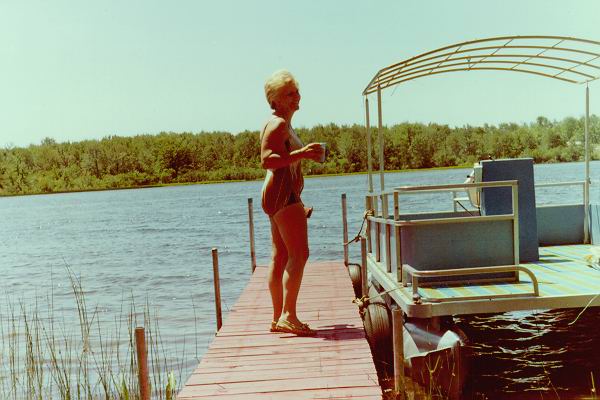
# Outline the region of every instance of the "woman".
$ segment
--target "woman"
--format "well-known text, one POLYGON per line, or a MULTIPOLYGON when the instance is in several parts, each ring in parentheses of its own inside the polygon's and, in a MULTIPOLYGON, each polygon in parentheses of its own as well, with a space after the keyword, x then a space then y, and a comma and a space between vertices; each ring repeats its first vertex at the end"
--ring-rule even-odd
POLYGON ((273 321, 271 325, 271 332, 287 332, 302 336, 314 335, 315 331, 298 319, 296 308, 297 299, 302 279, 304 267, 309 255, 307 232, 307 219, 313 209, 305 209, 300 197, 303 187, 303 179, 301 171, 301 159, 319 160, 325 151, 317 142, 304 146, 291 127, 291 121, 294 114, 299 108, 300 95, 297 82, 288 71, 282 70, 274 73, 265 84, 265 94, 273 114, 266 124, 261 135, 261 166, 267 170, 262 192, 262 208, 270 218, 273 252, 269 269, 268 280, 273 306, 273 321))

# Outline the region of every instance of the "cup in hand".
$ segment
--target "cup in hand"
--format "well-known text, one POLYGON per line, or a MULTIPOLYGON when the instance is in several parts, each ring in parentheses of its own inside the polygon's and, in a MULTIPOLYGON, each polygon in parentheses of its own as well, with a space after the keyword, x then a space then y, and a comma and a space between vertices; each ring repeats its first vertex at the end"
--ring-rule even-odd
POLYGON ((326 159, 327 153, 327 143, 325 142, 320 142, 319 144, 321 147, 323 151, 323 152, 320 159, 319 160, 320 163, 324 163, 326 159))

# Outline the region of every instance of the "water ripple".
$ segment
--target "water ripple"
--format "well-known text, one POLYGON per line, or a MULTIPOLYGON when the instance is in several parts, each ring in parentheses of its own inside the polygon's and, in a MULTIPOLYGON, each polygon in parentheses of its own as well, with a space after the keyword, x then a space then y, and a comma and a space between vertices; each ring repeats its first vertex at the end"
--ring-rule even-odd
MULTIPOLYGON (((0 235, 0 273, 3 278, 0 289, 17 304, 19 298, 29 307, 50 305, 46 298, 51 295, 55 314, 64 316, 65 329, 74 329, 77 320, 75 304, 67 267, 82 280, 88 306, 99 310, 103 321, 116 324, 132 300, 138 305, 147 303, 157 312, 164 346, 168 355, 181 359, 184 379, 192 370, 214 336, 214 317, 211 248, 218 247, 224 311, 233 305, 249 279, 250 269, 247 218, 247 196, 253 197, 257 262, 266 265, 271 252, 269 222, 260 209, 260 182, 237 183, 34 196, 0 198, 0 220, 4 223, 0 235)), ((600 359, 599 319, 584 315, 575 325, 568 327, 578 313, 569 311, 560 313, 520 312, 464 318, 461 323, 471 340, 473 376, 470 392, 492 398, 504 398, 506 392, 548 391, 548 382, 566 393, 589 393, 589 370, 599 371, 600 359)), ((361 226, 366 176, 343 177, 307 179, 303 200, 316 208, 308 224, 312 260, 342 260, 340 194, 347 193, 349 234, 353 236, 361 226)), ((463 169, 392 173, 385 176, 388 186, 463 182, 467 171, 463 169)), ((582 180, 583 163, 536 166, 536 177, 541 181, 582 180)), ((449 195, 406 196, 405 212, 452 209, 449 195)), ((557 201, 570 202, 579 201, 580 193, 544 190, 538 197, 541 202, 557 201)), ((350 246, 350 262, 360 260, 359 246, 350 246)), ((592 200, 598 202, 599 187, 593 185, 592 200)), ((592 174, 600 172, 600 163, 593 162, 592 174)))

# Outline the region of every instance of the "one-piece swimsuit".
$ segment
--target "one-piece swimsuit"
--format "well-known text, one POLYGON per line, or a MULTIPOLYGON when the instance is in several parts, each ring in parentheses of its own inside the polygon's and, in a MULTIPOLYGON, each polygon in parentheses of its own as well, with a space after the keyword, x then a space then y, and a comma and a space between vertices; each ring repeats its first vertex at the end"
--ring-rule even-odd
MULTIPOLYGON (((278 211, 287 206, 292 204, 301 202, 300 196, 303 189, 303 177, 301 171, 301 161, 296 161, 287 166, 274 169, 268 169, 265 178, 262 190, 262 207, 265 213, 271 217, 275 215, 278 211)), ((285 147, 287 154, 281 154, 287 156, 292 151, 301 148, 303 144, 292 129, 289 136, 285 143, 285 147)), ((268 121, 260 136, 261 144, 267 124, 272 121, 268 121)))

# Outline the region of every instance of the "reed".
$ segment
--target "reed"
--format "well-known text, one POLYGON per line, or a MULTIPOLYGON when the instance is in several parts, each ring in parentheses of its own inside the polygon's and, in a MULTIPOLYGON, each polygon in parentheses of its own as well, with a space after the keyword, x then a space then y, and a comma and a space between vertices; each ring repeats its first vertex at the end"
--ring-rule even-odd
POLYGON ((68 315, 63 311, 59 314, 54 308, 54 293, 49 294, 42 303, 36 300, 33 305, 26 305, 22 299, 16 303, 8 297, 0 314, 0 398, 13 400, 22 399, 40 400, 44 399, 83 400, 102 399, 135 400, 139 398, 134 332, 135 327, 143 324, 146 330, 152 399, 174 400, 179 387, 183 370, 183 356, 168 355, 160 335, 158 312, 152 310, 148 301, 139 309, 132 296, 122 301, 120 311, 113 321, 103 320, 98 307, 88 305, 81 280, 67 267, 74 305, 72 315, 68 315))
POLYGON ((391 365, 386 365, 382 370, 378 370, 379 383, 382 388, 383 396, 383 400, 404 400, 408 399, 417 400, 447 400, 458 398, 459 394, 453 389, 454 381, 457 377, 457 366, 453 360, 437 355, 437 356, 427 359, 423 365, 423 369, 418 371, 411 371, 405 370, 405 375, 400 386, 400 390, 396 390, 391 365), (443 373, 447 374, 449 378, 444 379, 439 376, 443 373), (413 374, 420 374, 418 377, 413 374), (444 369, 449 369, 449 371, 444 371, 444 369))

